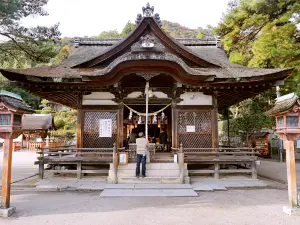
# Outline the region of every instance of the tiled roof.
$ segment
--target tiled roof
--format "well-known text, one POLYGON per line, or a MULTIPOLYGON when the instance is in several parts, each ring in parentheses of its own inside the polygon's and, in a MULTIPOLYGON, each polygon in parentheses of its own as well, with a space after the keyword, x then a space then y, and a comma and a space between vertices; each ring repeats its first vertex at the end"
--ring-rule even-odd
POLYGON ((22 125, 22 129, 26 131, 37 130, 42 130, 55 129, 54 120, 53 116, 50 114, 24 114, 23 116, 22 125))
POLYGON ((9 92, 5 90, 0 90, 0 96, 6 96, 14 98, 19 100, 22 101, 22 99, 20 95, 10 92, 9 92))
POLYGON ((5 105, 13 110, 19 111, 17 110, 19 110, 27 112, 34 112, 34 110, 29 106, 22 102, 21 100, 14 98, 6 96, 0 95, 0 101, 3 101, 5 105))
POLYGON ((265 111, 265 115, 266 115, 270 116, 275 114, 284 113, 290 110, 297 101, 298 101, 299 104, 298 96, 294 93, 288 95, 280 97, 276 102, 273 108, 272 108, 266 112, 265 111), (286 97, 288 98, 285 98, 286 97))

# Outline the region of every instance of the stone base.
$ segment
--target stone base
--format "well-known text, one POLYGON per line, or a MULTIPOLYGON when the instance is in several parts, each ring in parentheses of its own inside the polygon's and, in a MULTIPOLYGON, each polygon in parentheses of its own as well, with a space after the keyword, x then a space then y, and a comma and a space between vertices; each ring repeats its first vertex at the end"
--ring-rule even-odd
POLYGON ((291 215, 300 216, 300 207, 295 208, 291 208, 288 206, 284 206, 283 208, 283 212, 289 215, 291 215))
POLYGON ((190 184, 190 177, 186 176, 184 178, 184 184, 190 184))
POLYGON ((9 217, 13 214, 15 213, 16 209, 15 207, 11 207, 7 208, 0 208, 0 217, 9 217))

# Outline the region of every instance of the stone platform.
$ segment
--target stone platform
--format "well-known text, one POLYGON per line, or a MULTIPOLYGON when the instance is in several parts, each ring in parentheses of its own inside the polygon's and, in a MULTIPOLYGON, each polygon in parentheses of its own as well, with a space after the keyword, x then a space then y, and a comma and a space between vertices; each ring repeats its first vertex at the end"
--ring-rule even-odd
MULTIPOLYGON (((118 183, 125 184, 145 183, 150 184, 180 184, 180 177, 179 179, 180 174, 179 167, 178 163, 150 163, 146 165, 146 178, 135 178, 136 163, 130 163, 126 165, 119 165, 117 171, 118 183)), ((110 167, 108 179, 108 182, 111 182, 113 175, 113 164, 111 164, 110 167)), ((185 163, 184 168, 184 174, 185 180, 189 183, 187 167, 185 163)))
MULTIPOLYGON (((106 182, 106 177, 98 178, 86 178, 79 180, 74 178, 48 179, 42 180, 36 183, 36 189, 43 191, 89 191, 116 190, 141 189, 170 189, 174 190, 183 189, 191 189, 195 191, 225 191, 233 188, 237 189, 244 188, 265 188, 268 186, 266 182, 258 179, 252 179, 248 177, 240 176, 233 176, 219 179, 215 179, 211 177, 191 177, 191 184, 164 184, 158 183, 154 184, 144 183, 141 182, 146 181, 139 177, 140 183, 124 184, 111 184, 106 182)), ((112 193, 117 191, 108 191, 112 193)))
POLYGON ((187 184, 106 184, 104 191, 100 195, 100 197, 197 197, 198 195, 193 189, 191 185, 187 184))

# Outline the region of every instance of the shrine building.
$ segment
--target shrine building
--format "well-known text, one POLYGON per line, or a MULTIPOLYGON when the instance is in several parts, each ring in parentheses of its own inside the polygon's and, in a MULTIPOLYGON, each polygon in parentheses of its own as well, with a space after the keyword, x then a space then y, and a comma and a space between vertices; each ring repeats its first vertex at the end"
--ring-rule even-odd
POLYGON ((275 86, 283 84, 283 80, 288 77, 292 69, 284 69, 280 68, 272 69, 250 68, 231 63, 221 45, 219 38, 215 37, 202 39, 188 38, 173 38, 162 30, 159 15, 154 13, 154 8, 147 5, 143 10, 143 15, 139 14, 136 21, 136 28, 124 38, 99 39, 95 38, 75 38, 69 56, 57 66, 22 69, 0 69, 1 73, 8 79, 24 89, 47 100, 61 104, 74 109, 78 110, 77 129, 77 148, 111 148, 115 142, 118 148, 126 147, 129 134, 135 128, 136 132, 145 131, 145 124, 148 124, 148 140, 159 144, 159 135, 163 127, 169 136, 169 147, 178 148, 181 142, 184 148, 218 148, 218 111, 249 98, 253 97, 275 86), (99 134, 101 118, 111 120, 111 136, 105 138, 99 134), (145 88, 149 95, 149 106, 148 121, 146 121, 146 99, 145 88))

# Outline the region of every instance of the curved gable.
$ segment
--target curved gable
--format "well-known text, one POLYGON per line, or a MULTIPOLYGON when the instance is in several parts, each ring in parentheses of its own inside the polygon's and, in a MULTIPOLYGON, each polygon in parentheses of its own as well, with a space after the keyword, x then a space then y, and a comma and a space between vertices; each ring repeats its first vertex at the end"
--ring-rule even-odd
POLYGON ((220 66, 201 58, 197 55, 191 50, 164 32, 162 30, 156 22, 153 17, 144 17, 138 25, 126 38, 112 46, 98 56, 79 64, 72 67, 74 68, 91 67, 104 65, 109 63, 130 49, 132 45, 133 45, 143 37, 143 35, 151 33, 155 35, 155 36, 166 48, 179 57, 193 65, 193 66, 211 68, 219 68, 220 66))

